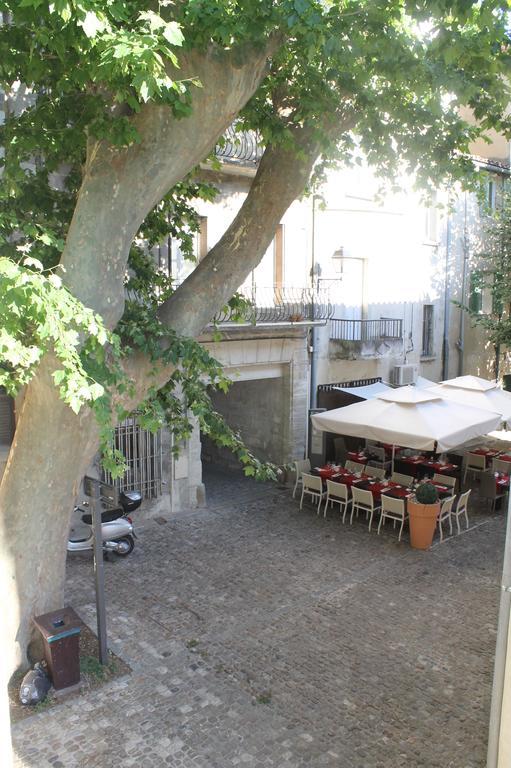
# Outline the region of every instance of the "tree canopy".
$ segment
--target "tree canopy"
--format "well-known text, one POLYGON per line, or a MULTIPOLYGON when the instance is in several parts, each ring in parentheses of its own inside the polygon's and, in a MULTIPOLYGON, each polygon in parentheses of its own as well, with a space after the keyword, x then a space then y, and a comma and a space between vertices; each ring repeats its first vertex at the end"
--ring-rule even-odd
MULTIPOLYGON (((269 156, 268 167, 279 169, 279 158, 288 157, 299 172, 282 197, 288 204, 303 191, 314 165, 318 176, 329 164, 359 162, 362 155, 388 180, 404 168, 421 181, 467 178, 469 141, 488 127, 507 130, 505 111, 510 95, 504 75, 510 61, 506 27, 508 3, 292 0, 286 2, 215 0, 169 3, 20 0, 0 3, 4 21, 0 31, 0 81, 6 93, 6 119, 0 133, 0 144, 5 148, 0 194, 0 253, 17 263, 16 268, 2 261, 4 327, 0 353, 3 363, 0 381, 13 393, 33 375, 44 352, 51 348, 61 363, 52 375, 62 397, 76 411, 91 402, 103 428, 105 450, 112 411, 110 390, 127 391, 130 383, 122 378, 119 358, 138 346, 156 360, 176 366, 184 354, 201 359, 211 380, 225 385, 218 368, 190 343, 169 339, 164 303, 172 300, 173 284, 165 284, 134 240, 130 248, 131 292, 115 335, 104 326, 101 313, 88 322, 86 333, 97 341, 83 345, 77 322, 88 313, 69 294, 66 273, 44 272, 58 266, 91 152, 109 145, 112 158, 126 157, 146 140, 140 126, 162 108, 183 121, 193 113, 193 93, 205 86, 198 71, 186 64, 189 52, 213 50, 215 58, 234 53, 233 62, 249 62, 255 51, 265 51, 268 71, 239 115, 237 128, 258 130, 269 156), (459 105, 470 105, 478 122, 469 126, 459 115, 459 105)), ((190 235, 198 226, 191 199, 215 194, 211 188, 191 178, 178 182, 148 209, 137 236, 152 244, 171 229, 190 253, 190 235)), ((155 426, 164 415, 157 385, 149 383, 145 392, 154 406, 147 421, 155 426)), ((175 397, 165 398, 175 422, 185 428, 175 397)), ((196 411, 207 419, 204 403, 196 411)))
POLYGON ((0 309, 4 323, 0 339, 0 383, 13 392, 25 386, 25 397, 7 467, 0 486, 4 593, 15 604, 5 668, 11 668, 26 658, 31 616, 62 603, 66 525, 77 483, 117 417, 138 405, 153 428, 169 417, 180 435, 189 430, 188 410, 195 412, 205 430, 232 445, 252 473, 261 468, 209 410, 206 382, 227 386, 220 367, 194 339, 261 260, 286 209, 329 164, 358 162, 363 154, 389 183, 401 169, 413 172, 423 184, 465 178, 470 169, 469 142, 490 128, 508 132, 510 46, 507 25, 510 2, 455 0, 145 0, 0 0, 0 86, 3 90, 5 119, 0 128, 0 309), (235 119, 238 130, 255 129, 263 137, 264 153, 244 204, 226 232, 179 287, 160 276, 148 258, 144 243, 155 243, 169 229, 186 243, 196 224, 192 198, 214 194, 194 173, 235 119), (473 125, 459 118, 459 106, 470 106, 475 118, 473 125), (25 498, 40 498, 37 508, 26 508, 25 498))

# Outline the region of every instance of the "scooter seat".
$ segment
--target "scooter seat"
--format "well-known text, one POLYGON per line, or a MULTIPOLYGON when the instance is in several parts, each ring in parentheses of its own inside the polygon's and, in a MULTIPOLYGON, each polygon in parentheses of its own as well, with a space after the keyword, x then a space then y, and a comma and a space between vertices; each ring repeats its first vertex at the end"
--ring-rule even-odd
MULTIPOLYGON (((121 506, 116 508, 107 510, 103 510, 101 513, 101 522, 104 523, 111 522, 123 516, 124 512, 121 506)), ((92 525, 92 513, 84 513, 81 518, 84 523, 88 525, 92 525)))

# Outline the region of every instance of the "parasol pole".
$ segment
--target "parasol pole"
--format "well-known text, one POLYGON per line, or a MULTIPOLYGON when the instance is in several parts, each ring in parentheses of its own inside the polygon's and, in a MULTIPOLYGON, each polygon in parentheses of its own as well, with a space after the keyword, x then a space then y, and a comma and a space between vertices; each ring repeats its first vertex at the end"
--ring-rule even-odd
POLYGON ((391 476, 394 472, 394 468, 395 450, 395 444, 393 444, 392 447, 391 467, 391 476))

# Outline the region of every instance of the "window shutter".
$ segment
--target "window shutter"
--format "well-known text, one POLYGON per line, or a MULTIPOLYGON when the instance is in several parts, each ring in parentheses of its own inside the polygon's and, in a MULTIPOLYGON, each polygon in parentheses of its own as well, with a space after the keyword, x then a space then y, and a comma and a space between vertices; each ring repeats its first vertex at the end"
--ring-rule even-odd
POLYGON ((6 394, 4 389, 0 388, 0 444, 9 445, 12 441, 14 433, 14 403, 13 398, 6 394))

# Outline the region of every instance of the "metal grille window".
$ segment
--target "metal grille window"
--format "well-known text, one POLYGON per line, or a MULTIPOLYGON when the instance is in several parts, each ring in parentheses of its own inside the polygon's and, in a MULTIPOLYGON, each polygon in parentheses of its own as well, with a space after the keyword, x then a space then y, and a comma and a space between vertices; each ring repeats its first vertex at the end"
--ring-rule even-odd
POLYGON ((14 403, 13 398, 6 394, 4 389, 0 387, 0 445, 10 445, 14 435, 14 403))
POLYGON ((108 472, 103 472, 103 481, 114 486, 119 490, 137 490, 141 492, 144 498, 154 498, 161 495, 162 479, 162 440, 161 431, 154 434, 140 427, 135 413, 116 427, 114 437, 115 448, 122 452, 126 460, 127 470, 121 478, 114 480, 108 472))
POLYGON ((428 304, 423 306, 423 321, 422 344, 422 356, 427 357, 433 356, 433 330, 434 308, 432 304, 428 304))

